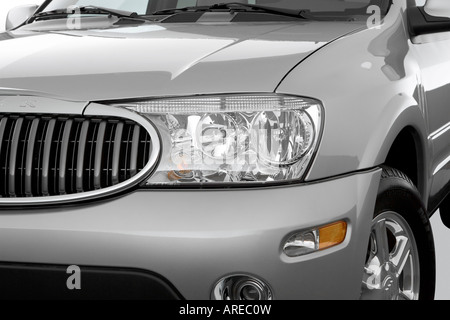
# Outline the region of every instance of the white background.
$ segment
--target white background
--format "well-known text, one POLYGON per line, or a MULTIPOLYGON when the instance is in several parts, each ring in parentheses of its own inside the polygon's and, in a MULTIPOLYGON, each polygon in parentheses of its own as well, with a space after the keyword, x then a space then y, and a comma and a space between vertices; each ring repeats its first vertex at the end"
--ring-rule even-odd
MULTIPOLYGON (((450 300, 450 252, 447 248, 450 243, 450 230, 443 225, 438 212, 431 219, 435 240, 437 262, 436 299, 445 300, 450 300)), ((0 31, 4 31, 5 18, 9 9, 15 6, 26 4, 39 4, 43 2, 43 0, 0 0, 0 31)), ((1 51, 1 45, 0 47, 0 53, 1 51)))

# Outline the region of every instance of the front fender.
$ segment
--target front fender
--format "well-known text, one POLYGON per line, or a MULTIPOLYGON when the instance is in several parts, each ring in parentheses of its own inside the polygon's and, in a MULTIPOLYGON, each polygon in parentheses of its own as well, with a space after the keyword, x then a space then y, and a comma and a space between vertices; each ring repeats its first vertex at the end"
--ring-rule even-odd
MULTIPOLYGON (((374 167, 383 164, 395 138, 406 127, 411 127, 417 132, 418 144, 424 148, 423 155, 428 155, 427 148, 431 148, 427 142, 426 111, 421 99, 420 70, 413 54, 409 48, 409 37, 405 29, 403 17, 406 2, 397 0, 380 28, 366 29, 344 37, 326 46, 308 58, 287 75, 276 91, 285 94, 293 94, 315 98, 321 101, 325 110, 325 124, 321 143, 314 162, 307 177, 308 181, 316 180, 374 167)), ((418 162, 426 167, 429 159, 422 159, 418 162)))

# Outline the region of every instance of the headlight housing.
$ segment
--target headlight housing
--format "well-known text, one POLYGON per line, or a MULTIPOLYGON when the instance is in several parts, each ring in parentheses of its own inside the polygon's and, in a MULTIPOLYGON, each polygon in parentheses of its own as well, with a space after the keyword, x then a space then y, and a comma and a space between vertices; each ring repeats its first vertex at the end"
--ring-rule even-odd
POLYGON ((236 95, 202 96, 182 98, 156 99, 115 105, 132 110, 148 118, 158 129, 162 142, 162 153, 159 166, 144 186, 211 186, 285 183, 301 180, 317 149, 321 134, 323 119, 323 109, 320 101, 294 96, 270 94, 266 95, 236 95))

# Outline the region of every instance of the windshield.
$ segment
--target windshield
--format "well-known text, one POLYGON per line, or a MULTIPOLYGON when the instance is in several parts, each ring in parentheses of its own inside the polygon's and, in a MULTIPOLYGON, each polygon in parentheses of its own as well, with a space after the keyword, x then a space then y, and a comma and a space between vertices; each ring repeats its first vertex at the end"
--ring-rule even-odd
POLYGON ((149 15, 162 10, 177 8, 182 8, 196 6, 210 6, 217 4, 236 2, 253 5, 258 5, 271 8, 297 10, 304 10, 314 14, 331 13, 335 15, 363 15, 368 14, 368 7, 373 5, 377 6, 381 9, 381 13, 385 13, 390 2, 389 0, 240 0, 236 1, 212 0, 51 0, 47 0, 44 4, 41 10, 43 12, 68 8, 72 6, 80 7, 87 6, 94 6, 126 11, 134 12, 140 15, 149 15))

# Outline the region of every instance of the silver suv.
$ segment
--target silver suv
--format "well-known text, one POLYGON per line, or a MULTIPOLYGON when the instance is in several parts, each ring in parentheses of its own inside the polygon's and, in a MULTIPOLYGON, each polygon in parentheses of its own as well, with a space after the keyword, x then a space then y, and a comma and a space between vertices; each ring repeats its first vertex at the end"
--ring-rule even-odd
POLYGON ((6 21, 7 31, 0 34, 0 282, 2 298, 103 298, 257 300, 291 299, 433 299, 435 283, 435 252, 429 218, 439 207, 444 223, 450 224, 450 128, 450 0, 312 0, 250 0, 246 1, 188 0, 47 0, 40 6, 23 6, 11 10, 6 21))

